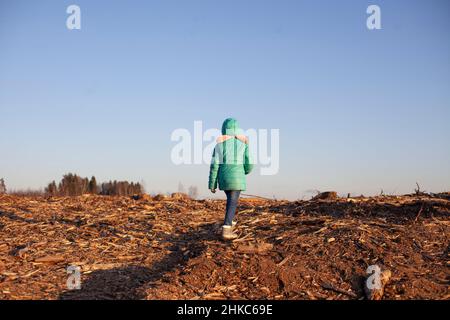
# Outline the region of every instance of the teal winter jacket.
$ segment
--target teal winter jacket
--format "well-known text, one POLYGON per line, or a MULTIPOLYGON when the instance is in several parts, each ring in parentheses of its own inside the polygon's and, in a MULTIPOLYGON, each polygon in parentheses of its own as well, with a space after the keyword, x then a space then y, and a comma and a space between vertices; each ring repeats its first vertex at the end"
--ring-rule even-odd
POLYGON ((246 137, 242 135, 238 123, 235 119, 229 118, 224 121, 222 128, 222 136, 218 137, 216 146, 213 152, 209 176, 209 189, 216 189, 218 184, 220 190, 246 190, 246 175, 250 173, 253 167, 251 161, 249 152, 248 141, 246 137))

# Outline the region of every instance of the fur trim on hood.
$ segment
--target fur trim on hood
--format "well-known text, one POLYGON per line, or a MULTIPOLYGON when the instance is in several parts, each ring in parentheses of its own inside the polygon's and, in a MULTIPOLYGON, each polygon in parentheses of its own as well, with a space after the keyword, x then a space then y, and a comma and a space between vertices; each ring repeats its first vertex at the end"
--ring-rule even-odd
POLYGON ((222 143, 232 138, 235 138, 246 144, 248 144, 248 138, 244 135, 233 135, 235 136, 229 135, 222 135, 218 137, 216 141, 218 143, 222 143))

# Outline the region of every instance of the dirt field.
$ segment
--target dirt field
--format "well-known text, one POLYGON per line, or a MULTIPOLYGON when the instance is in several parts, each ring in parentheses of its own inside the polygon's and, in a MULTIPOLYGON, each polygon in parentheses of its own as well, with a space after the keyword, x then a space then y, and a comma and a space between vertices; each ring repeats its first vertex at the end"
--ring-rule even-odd
POLYGON ((237 241, 226 243, 220 240, 217 234, 223 218, 224 201, 198 201, 179 199, 147 199, 135 200, 127 198, 94 196, 55 198, 36 198, 0 196, 0 299, 364 299, 364 288, 367 266, 376 264, 392 271, 392 278, 385 288, 384 299, 449 299, 450 269, 449 247, 450 225, 450 193, 431 197, 427 195, 416 196, 359 198, 289 202, 248 200, 240 202, 237 231, 241 235, 237 241), (66 268, 71 265, 79 266, 81 270, 81 290, 68 290, 66 268))

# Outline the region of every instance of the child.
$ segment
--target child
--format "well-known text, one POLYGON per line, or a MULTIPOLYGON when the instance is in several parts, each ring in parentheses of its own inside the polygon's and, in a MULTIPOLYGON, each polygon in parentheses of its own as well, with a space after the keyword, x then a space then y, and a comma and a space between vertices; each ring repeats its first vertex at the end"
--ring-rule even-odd
POLYGON ((253 166, 251 163, 249 154, 248 141, 246 137, 242 135, 237 121, 232 118, 227 118, 222 125, 222 135, 218 137, 216 146, 213 153, 210 169, 209 178, 209 188, 213 194, 216 192, 217 184, 219 185, 219 189, 224 191, 227 197, 225 220, 222 229, 222 236, 224 240, 232 240, 238 237, 232 228, 236 225, 233 219, 236 212, 240 192, 246 190, 246 180, 245 176, 252 170, 253 166))

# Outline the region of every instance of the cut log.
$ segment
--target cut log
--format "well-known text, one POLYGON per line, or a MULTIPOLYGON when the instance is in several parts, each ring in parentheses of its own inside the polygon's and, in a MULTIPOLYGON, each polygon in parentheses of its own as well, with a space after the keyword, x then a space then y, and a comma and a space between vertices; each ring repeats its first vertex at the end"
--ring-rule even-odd
POLYGON ((150 195, 146 194, 136 194, 131 196, 131 198, 134 200, 152 200, 152 197, 150 195))
POLYGON ((152 198, 154 199, 152 200, 160 201, 164 200, 168 198, 168 196, 163 194, 158 194, 152 198))
POLYGON ((338 199, 337 192, 333 191, 326 191, 328 192, 324 192, 320 193, 311 199, 312 200, 334 200, 338 199))
POLYGON ((176 192, 171 194, 171 198, 178 200, 185 200, 190 199, 189 195, 185 193, 180 192, 176 192))
POLYGON ((66 259, 62 256, 58 255, 54 255, 52 256, 46 256, 39 258, 36 259, 35 262, 38 263, 55 264, 63 261, 66 259))

